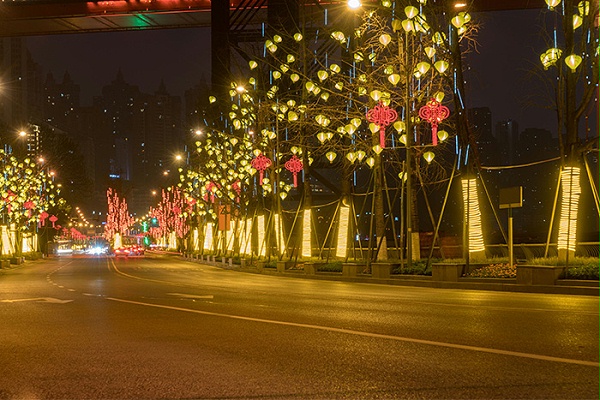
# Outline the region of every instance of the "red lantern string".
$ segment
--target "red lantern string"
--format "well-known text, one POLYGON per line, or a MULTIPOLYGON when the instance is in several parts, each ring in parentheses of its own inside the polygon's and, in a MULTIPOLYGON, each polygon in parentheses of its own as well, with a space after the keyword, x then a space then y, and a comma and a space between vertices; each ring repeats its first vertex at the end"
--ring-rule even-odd
POLYGON ((303 164, 301 160, 295 155, 293 155, 285 164, 285 168, 289 171, 293 173, 293 183, 294 187, 297 187, 297 173, 303 170, 303 164))
POLYGON ((251 163, 252 167, 259 171, 259 184, 262 185, 264 171, 272 165, 272 161, 268 158, 262 154, 259 155, 259 156, 253 159, 251 163))
POLYGON ((55 224, 58 219, 55 215, 51 215, 49 219, 52 223, 52 227, 55 229, 56 229, 56 225, 55 224))
POLYGON ((386 106, 382 102, 378 102, 380 103, 366 113, 366 117, 368 121, 374 123, 380 127, 380 147, 383 148, 385 147, 385 128, 395 121, 398 116, 396 111, 386 106))
POLYGON ((423 119, 431 124, 432 132, 432 142, 434 146, 438 144, 437 132, 438 128, 438 124, 449 116, 450 112, 448 108, 440 103, 435 99, 433 99, 428 102, 424 106, 420 108, 419 113, 419 117, 423 119))

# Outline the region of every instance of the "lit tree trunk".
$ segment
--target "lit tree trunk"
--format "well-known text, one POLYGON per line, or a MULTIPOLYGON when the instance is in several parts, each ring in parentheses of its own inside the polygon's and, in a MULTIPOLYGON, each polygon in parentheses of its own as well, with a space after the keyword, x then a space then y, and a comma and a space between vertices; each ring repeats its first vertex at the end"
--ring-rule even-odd
POLYGON ((388 260, 387 243, 385 228, 385 219, 384 196, 383 192, 385 189, 383 181, 383 167, 382 158, 379 154, 375 159, 374 172, 374 195, 373 202, 374 200, 373 212, 375 220, 376 252, 376 261, 388 260))

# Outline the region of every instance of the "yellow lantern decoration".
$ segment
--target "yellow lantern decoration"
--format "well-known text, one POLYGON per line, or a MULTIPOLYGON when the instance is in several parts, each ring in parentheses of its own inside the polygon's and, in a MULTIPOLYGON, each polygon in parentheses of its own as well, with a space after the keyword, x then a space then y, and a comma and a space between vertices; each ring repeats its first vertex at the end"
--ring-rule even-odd
POLYGON ((412 6, 406 6, 404 10, 406 15, 408 19, 411 19, 418 15, 419 11, 416 7, 412 6))
POLYGON ((291 54, 288 54, 287 57, 287 62, 289 63, 293 63, 295 60, 295 56, 291 54))
POLYGON ((305 88, 310 92, 314 91, 315 85, 313 82, 309 81, 307 83, 306 81, 305 88))
POLYGON ((440 45, 444 44, 445 38, 446 40, 446 36, 444 33, 440 32, 435 32, 432 38, 435 44, 440 45))
POLYGON ((428 164, 431 163, 435 156, 434 152, 428 151, 423 154, 424 159, 426 160, 428 164))
POLYGON ((274 35, 273 40, 273 41, 277 43, 281 43, 283 39, 282 38, 280 35, 274 35))
POLYGON ((382 97, 382 93, 378 90, 374 90, 370 92, 370 96, 373 100, 378 101, 382 97))
POLYGON ((272 75, 275 80, 279 79, 280 77, 281 79, 281 72, 280 72, 276 70, 277 71, 273 71, 272 75))
POLYGON ((251 70, 255 69, 258 65, 258 63, 256 61, 252 60, 250 61, 249 62, 249 66, 251 70))
POLYGON ((435 48, 431 47, 425 47, 425 49, 424 49, 426 54, 429 58, 433 58, 433 57, 436 53, 436 52, 435 48))
POLYGON ((545 0, 549 8, 552 9, 559 5, 561 2, 561 0, 545 0))
POLYGON ((209 103, 211 103, 211 104, 215 102, 216 102, 216 97, 214 96, 209 96, 209 103))
POLYGON ((589 15, 590 9, 590 2, 588 1, 580 1, 578 4, 578 9, 579 13, 581 16, 585 16, 589 15))
POLYGON ((343 82, 339 81, 341 82, 337 82, 334 86, 337 90, 341 91, 342 90, 344 85, 343 82))
POLYGON ((576 54, 571 54, 565 58, 565 62, 566 64, 571 70, 574 73, 582 61, 582 57, 576 54))
POLYGON ((391 37, 390 35, 386 33, 387 34, 383 34, 379 37, 379 41, 383 46, 387 46, 391 41, 391 37))
POLYGON ((434 63, 434 66, 437 71, 442 74, 444 74, 447 69, 449 68, 449 64, 447 61, 443 60, 439 60, 434 63))
POLYGON ((356 152, 357 158, 359 162, 363 160, 363 159, 366 155, 366 152, 362 150, 360 150, 356 152))
POLYGON ((400 75, 398 74, 392 74, 388 76, 388 81, 394 85, 395 86, 397 85, 400 80, 400 75))
POLYGON ((326 136, 324 132, 320 132, 317 134, 317 138, 322 144, 326 140, 326 136))
POLYGON ((451 19, 451 21, 452 25, 456 28, 460 28, 465 24, 465 20, 463 16, 459 15, 456 16, 451 19))
POLYGON ((300 79, 300 76, 298 74, 294 73, 290 75, 290 80, 295 83, 296 82, 300 79))
POLYGON ((346 154, 346 158, 352 163, 354 163, 356 159, 356 156, 354 152, 348 152, 350 153, 346 154))
POLYGON ((419 62, 416 67, 418 71, 422 74, 424 74, 428 72, 430 68, 430 64, 426 62, 422 61, 424 62, 419 62))
POLYGON ((573 28, 574 30, 580 27, 583 23, 583 18, 579 15, 574 14, 573 17, 573 28))
POLYGON ((337 156, 336 152, 330 151, 326 153, 326 157, 330 163, 334 163, 333 162, 337 156))
POLYGON ((375 159, 373 157, 369 157, 370 158, 367 158, 366 163, 370 168, 374 168, 373 167, 375 163, 375 159))
POLYGON ((344 42, 346 38, 342 31, 335 31, 331 33, 331 37, 336 40, 340 42, 344 42))
POLYGON ((395 32, 399 31, 402 27, 402 21, 398 19, 396 19, 392 21, 392 28, 394 32, 395 32))
POLYGON ((319 70, 317 74, 318 77, 321 82, 325 80, 329 75, 327 71, 323 70, 319 70))
POLYGON ((335 64, 331 64, 329 68, 333 73, 339 73, 341 71, 341 67, 337 64, 333 63, 335 64))
POLYGON ((298 120, 298 116, 296 112, 292 111, 291 111, 289 112, 288 113, 288 121, 290 121, 290 122, 298 120))
POLYGON ((441 141, 439 142, 444 142, 449 136, 448 132, 444 130, 440 130, 437 132, 438 138, 441 141))
POLYGON ((406 134, 402 134, 399 138, 399 140, 402 144, 406 145, 407 143, 407 136, 406 134))
POLYGON ((383 148, 378 144, 377 144, 372 148, 374 152, 378 155, 382 152, 383 148))
POLYGON ((380 126, 374 123, 370 123, 369 126, 369 130, 374 134, 379 132, 380 130, 380 126))
POLYGON ((396 129, 397 132, 401 132, 405 130, 405 125, 404 121, 398 120, 397 121, 396 120, 392 126, 396 129))
POLYGON ((562 50, 557 48, 550 48, 544 53, 540 56, 540 59, 545 69, 547 70, 550 66, 555 65, 562 55, 562 50))
POLYGON ((414 25, 412 21, 408 19, 402 21, 402 26, 406 33, 407 32, 414 31, 414 25))
POLYGON ((300 33, 295 33, 293 37, 296 42, 301 42, 299 41, 303 40, 303 35, 300 33))

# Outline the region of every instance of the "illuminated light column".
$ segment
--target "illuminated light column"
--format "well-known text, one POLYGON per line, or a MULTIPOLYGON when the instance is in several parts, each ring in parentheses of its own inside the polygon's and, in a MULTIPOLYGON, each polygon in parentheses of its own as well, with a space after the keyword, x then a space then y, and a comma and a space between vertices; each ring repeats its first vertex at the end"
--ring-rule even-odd
POLYGON ((465 221, 468 221, 466 228, 468 231, 468 247, 469 255, 474 258, 485 258, 485 248, 482 229, 481 215, 477 193, 477 184, 476 179, 462 179, 462 185, 464 208, 464 215, 465 221))
POLYGON ((25 253, 33 251, 32 242, 32 236, 27 234, 24 234, 22 238, 22 252, 25 253))
POLYGON ((119 248, 123 246, 122 241, 121 234, 117 232, 114 236, 114 243, 113 247, 115 248, 119 248))
POLYGON ((258 243, 258 255, 264 257, 266 254, 265 231, 265 219, 263 215, 261 215, 257 217, 257 229, 258 237, 257 235, 258 243))
POLYGON ((176 233, 173 231, 169 233, 168 240, 169 240, 168 244, 168 248, 173 249, 177 249, 177 242, 176 233))
POLYGON ((580 168, 576 167, 565 167, 561 173, 561 180, 562 196, 560 221, 557 244, 559 255, 559 259, 564 260, 568 257, 573 257, 576 249, 576 239, 577 223, 578 205, 581 192, 580 181, 580 168))
POLYGON ((226 231, 226 251, 228 252, 232 252, 233 250, 234 234, 235 228, 235 224, 236 224, 235 220, 230 220, 230 225, 229 230, 226 231))
POLYGON ((239 228, 242 230, 240 237, 240 253, 246 255, 251 255, 251 249, 250 242, 251 235, 252 219, 248 218, 244 222, 243 228, 239 228))
POLYGON ((213 224, 211 223, 207 223, 206 226, 205 230, 204 245, 204 250, 211 251, 213 246, 213 224))
POLYGON ((194 251, 198 251, 200 249, 199 246, 199 232, 197 228, 196 227, 193 231, 192 236, 192 247, 194 251))
POLYGON ((312 256, 311 235, 311 209, 305 209, 303 213, 303 228, 302 243, 302 247, 301 251, 302 257, 308 257, 308 258, 312 256))
POLYGON ((12 255, 14 251, 11 245, 11 243, 7 226, 2 226, 1 229, 2 251, 2 255, 12 255))
POLYGON ((349 228, 349 207, 342 206, 340 208, 340 212, 338 228, 337 240, 336 257, 345 258, 347 255, 347 251, 349 228))
POLYGON ((274 224, 275 232, 277 243, 277 247, 278 255, 282 255, 284 253, 285 243, 282 227, 279 214, 274 214, 274 224))

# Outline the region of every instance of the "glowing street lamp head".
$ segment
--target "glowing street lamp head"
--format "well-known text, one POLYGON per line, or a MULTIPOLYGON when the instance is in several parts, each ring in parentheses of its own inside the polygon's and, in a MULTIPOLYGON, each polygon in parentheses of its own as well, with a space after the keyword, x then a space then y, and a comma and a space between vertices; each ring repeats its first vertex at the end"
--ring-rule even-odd
POLYGON ((347 2, 348 7, 352 9, 356 9, 362 6, 361 1, 359 0, 348 0, 348 4, 347 2))
POLYGON ((200 135, 202 134, 202 130, 198 129, 195 130, 195 135, 199 136, 200 135))
POLYGON ((21 137, 23 137, 27 136, 27 132, 26 132, 23 130, 22 129, 19 133, 20 138, 21 137))
POLYGON ((236 87, 236 91, 241 94, 242 93, 243 93, 247 90, 241 85, 239 85, 236 87))
POLYGON ((182 156, 179 154, 178 153, 175 157, 175 158, 177 161, 181 161, 182 160, 182 156))

